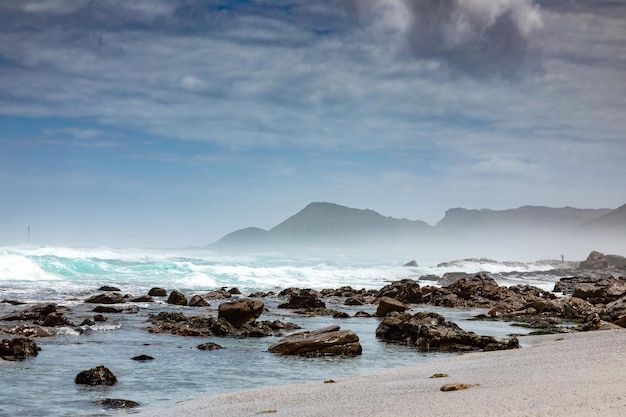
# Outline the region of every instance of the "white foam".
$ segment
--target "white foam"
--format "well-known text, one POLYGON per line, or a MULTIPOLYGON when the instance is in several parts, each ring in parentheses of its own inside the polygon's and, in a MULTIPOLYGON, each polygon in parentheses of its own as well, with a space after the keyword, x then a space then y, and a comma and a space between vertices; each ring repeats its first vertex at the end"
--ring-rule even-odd
POLYGON ((0 253, 0 280, 32 281, 51 280, 57 280, 58 278, 53 275, 46 272, 37 265, 37 263, 26 257, 18 255, 4 253, 0 253))

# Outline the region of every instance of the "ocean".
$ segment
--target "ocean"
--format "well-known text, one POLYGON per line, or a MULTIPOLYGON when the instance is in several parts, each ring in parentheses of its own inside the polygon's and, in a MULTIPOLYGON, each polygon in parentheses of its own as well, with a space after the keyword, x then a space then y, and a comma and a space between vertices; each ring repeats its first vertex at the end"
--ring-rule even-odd
MULTIPOLYGON (((161 299, 154 303, 138 303, 139 314, 107 314, 109 320, 89 327, 88 331, 80 332, 71 327, 63 328, 63 335, 35 340, 42 350, 37 357, 15 362, 0 362, 0 416, 110 416, 132 414, 133 410, 125 411, 111 410, 95 404, 98 399, 119 398, 140 402, 140 409, 167 406, 189 398, 239 390, 307 381, 321 381, 417 364, 442 357, 447 354, 422 354, 411 348, 380 342, 375 337, 378 318, 358 318, 306 317, 275 307, 285 299, 268 298, 263 300, 269 309, 259 319, 295 322, 306 330, 337 324, 358 334, 363 346, 363 355, 356 358, 309 358, 279 357, 266 351, 279 338, 197 338, 148 333, 148 314, 163 311, 180 311, 187 315, 217 314, 218 300, 203 308, 170 306, 161 299), (86 387, 74 384, 76 373, 104 364, 121 382, 111 387, 86 387), (220 344, 225 349, 214 351, 197 350, 196 346, 209 341, 220 344), (154 361, 138 362, 130 358, 143 354, 155 357, 154 361)), ((390 282, 406 278, 417 280, 426 275, 441 275, 446 272, 488 272, 502 285, 531 284, 550 291, 556 280, 568 273, 555 261, 525 262, 503 262, 486 259, 452 260, 415 258, 419 266, 403 266, 411 259, 383 259, 361 258, 347 254, 297 256, 274 253, 247 255, 220 255, 205 249, 178 249, 174 250, 19 246, 0 248, 0 300, 16 300, 27 303, 52 302, 73 310, 68 316, 89 317, 92 306, 82 302, 105 285, 120 287, 122 294, 145 295, 153 286, 180 291, 189 297, 222 288, 237 288, 245 295, 258 291, 278 291, 291 287, 321 289, 349 286, 359 289, 379 289, 390 282)), ((507 323, 479 322, 469 319, 485 310, 473 309, 445 309, 424 306, 414 310, 436 311, 468 331, 499 337, 527 332, 507 323)), ((351 317, 358 310, 374 313, 375 306, 350 307, 337 300, 326 300, 328 307, 347 312, 351 317)), ((0 302, 0 317, 26 307, 0 302)), ((434 281, 420 281, 420 285, 433 285, 434 281)), ((13 337, 0 334, 1 339, 13 337)))

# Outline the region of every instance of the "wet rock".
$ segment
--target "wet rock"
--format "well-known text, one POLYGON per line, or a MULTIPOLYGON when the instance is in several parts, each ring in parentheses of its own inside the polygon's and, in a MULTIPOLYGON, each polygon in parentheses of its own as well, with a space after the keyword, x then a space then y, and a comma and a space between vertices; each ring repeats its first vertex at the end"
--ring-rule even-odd
POLYGON ((369 313, 364 311, 359 311, 354 314, 354 317, 361 318, 368 318, 373 316, 369 313))
MULTIPOLYGON (((299 309, 310 309, 325 308, 326 306, 324 302, 320 299, 319 295, 316 291, 309 289, 293 289, 291 290, 288 302, 278 305, 278 308, 299 309)), ((282 291, 279 295, 283 294, 282 291)))
POLYGON ((107 368, 103 366, 100 366, 82 371, 75 377, 75 384, 92 385, 113 385, 118 382, 117 377, 107 368))
POLYGON ((411 346, 415 346, 421 351, 430 351, 451 352, 481 350, 495 350, 515 348, 519 347, 518 339, 514 338, 504 341, 500 341, 492 337, 477 335, 471 332, 466 332, 454 323, 446 321, 444 317, 438 314, 421 312, 414 314, 394 312, 386 316, 376 330, 376 337, 386 341, 399 342, 411 346))
POLYGON ((242 294, 240 290, 238 288, 234 287, 228 290, 228 292, 229 294, 234 295, 240 295, 242 294))
POLYGON ((57 312, 57 308, 56 304, 39 304, 25 310, 0 317, 0 321, 27 321, 44 320, 49 314, 57 312))
POLYGON ((167 300, 168 305, 169 304, 183 306, 187 306, 188 302, 187 299, 184 294, 176 290, 173 290, 170 294, 167 300))
POLYGON ((127 302, 120 293, 116 292, 111 292, 109 293, 105 293, 93 296, 89 298, 84 301, 85 303, 100 304, 119 304, 127 302))
POLYGON ((29 338, 34 337, 36 338, 57 336, 57 332, 55 328, 49 327, 43 327, 39 325, 33 324, 27 324, 23 325, 0 326, 0 333, 9 334, 24 338, 29 338))
POLYGON ((393 282, 380 289, 378 293, 378 298, 389 297, 397 300, 403 303, 422 303, 422 293, 419 284, 415 281, 411 279, 404 279, 402 280, 393 282))
POLYGON ((189 302, 189 306, 192 307, 205 307, 209 305, 209 304, 202 296, 198 295, 194 295, 190 300, 189 302))
POLYGON ((344 312, 343 312, 338 311, 333 314, 333 318, 341 319, 345 318, 349 318, 350 317, 348 313, 344 312))
POLYGON ((253 323, 262 313, 264 308, 264 303, 258 300, 244 299, 246 300, 241 300, 230 302, 220 304, 218 308, 218 317, 227 321, 237 328, 241 328, 245 324, 253 323))
POLYGON ((394 311, 402 312, 407 310, 407 306, 402 302, 394 298, 384 296, 386 297, 379 298, 379 304, 377 308, 376 315, 378 317, 384 317, 388 314, 394 311))
POLYGON ((107 318, 101 314, 98 314, 94 315, 94 321, 97 322, 103 322, 107 321, 107 318))
POLYGON ((197 346, 197 349, 202 350, 216 350, 223 349, 223 347, 218 344, 212 342, 208 342, 197 346))
POLYGON ((0 357, 7 360, 19 360, 37 356, 39 351, 41 350, 34 341, 28 338, 15 338, 13 339, 3 339, 0 343, 0 357))
POLYGON ((121 399, 102 399, 95 401, 96 404, 105 406, 112 409, 128 409, 138 407, 139 403, 129 400, 121 399))
POLYGON ((75 326, 72 322, 65 317, 63 313, 54 312, 47 315, 42 324, 42 325, 47 327, 64 326, 75 326))
POLYGON ((103 286, 99 288, 98 291, 113 292, 121 292, 121 289, 117 287, 109 286, 103 286))
POLYGON ((147 361, 154 360, 154 357, 152 357, 148 355, 142 354, 143 355, 139 355, 132 358, 130 359, 137 361, 147 361))
POLYGON ((352 297, 347 298, 344 303, 345 305, 352 306, 358 306, 366 304, 365 298, 361 295, 359 294, 352 297))
POLYGON ((206 300, 210 300, 227 299, 232 297, 232 294, 228 292, 228 291, 224 289, 223 289, 212 291, 210 292, 202 295, 202 297, 206 300))
POLYGON ((417 262, 415 260, 411 260, 403 265, 403 266, 408 267, 417 267, 419 266, 417 262))
POLYGON ((148 295, 154 297, 167 297, 168 294, 167 293, 166 289, 158 287, 154 287, 149 290, 148 295))
POLYGON ((358 336, 353 332, 349 330, 340 330, 340 326, 331 326, 317 330, 293 334, 284 338, 269 348, 269 352, 284 355, 295 355, 308 357, 331 356, 352 356, 361 355, 362 351, 358 336))
POLYGON ((108 313, 118 314, 123 312, 123 309, 110 306, 96 306, 92 311, 92 312, 99 313, 110 314, 108 313))
POLYGON ((616 324, 602 320, 599 314, 593 313, 586 317, 582 329, 583 331, 600 330, 613 330, 621 328, 616 324))

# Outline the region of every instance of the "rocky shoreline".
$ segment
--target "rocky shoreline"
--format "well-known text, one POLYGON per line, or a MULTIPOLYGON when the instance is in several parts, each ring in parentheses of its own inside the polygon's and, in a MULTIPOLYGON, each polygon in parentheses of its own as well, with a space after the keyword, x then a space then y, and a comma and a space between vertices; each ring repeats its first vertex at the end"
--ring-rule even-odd
MULTIPOLYGON (((279 320, 260 320, 268 311, 267 300, 282 300, 276 307, 307 317, 320 315, 331 316, 338 320, 352 316, 328 305, 364 306, 363 311, 357 311, 352 317, 377 320, 376 337, 382 342, 395 343, 413 347, 419 352, 461 352, 501 350, 519 348, 519 342, 515 334, 503 340, 467 332, 441 315, 430 312, 410 313, 415 307, 484 308, 488 313, 477 316, 474 320, 503 320, 532 329, 538 334, 599 330, 626 327, 626 281, 621 274, 626 266, 626 258, 592 252, 586 260, 570 270, 573 274, 559 280, 551 292, 527 285, 501 286, 487 273, 466 274, 449 272, 440 277, 425 277, 419 280, 405 279, 392 282, 376 291, 344 287, 319 291, 301 288, 288 288, 276 293, 255 293, 244 295, 236 288, 223 288, 203 294, 184 294, 176 290, 153 288, 144 295, 123 295, 119 287, 104 286, 72 308, 43 303, 33 305, 16 300, 2 300, 0 323, 0 360, 26 360, 39 354, 36 340, 63 334, 63 329, 71 328, 80 333, 89 331, 96 323, 107 322, 112 317, 121 322, 126 314, 143 315, 146 303, 160 303, 162 311, 145 317, 145 331, 155 334, 167 334, 188 337, 224 337, 237 338, 284 337, 267 350, 277 355, 325 356, 353 356, 362 354, 358 335, 338 325, 301 333, 297 324, 279 320), (191 315, 187 307, 195 307, 199 313, 191 315), (186 307, 183 314, 178 307, 186 307)), ((108 406, 127 404, 124 400, 112 399, 108 406)), ((220 349, 219 345, 211 345, 202 349, 220 349)))

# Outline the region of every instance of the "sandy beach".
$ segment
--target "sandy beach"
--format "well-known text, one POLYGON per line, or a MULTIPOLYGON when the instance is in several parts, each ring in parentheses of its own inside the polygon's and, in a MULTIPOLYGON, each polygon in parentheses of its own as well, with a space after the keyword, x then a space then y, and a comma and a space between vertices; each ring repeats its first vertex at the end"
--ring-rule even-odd
POLYGON ((264 415, 297 417, 303 416, 545 416, 626 416, 626 330, 616 330, 522 337, 523 349, 467 354, 413 367, 358 377, 338 379, 333 382, 320 381, 199 398, 179 403, 170 409, 162 409, 141 412, 138 416, 209 416, 232 417, 264 415), (468 389, 446 392, 439 390, 445 384, 468 384, 468 389), (430 378, 436 373, 449 375, 441 378, 430 378))

